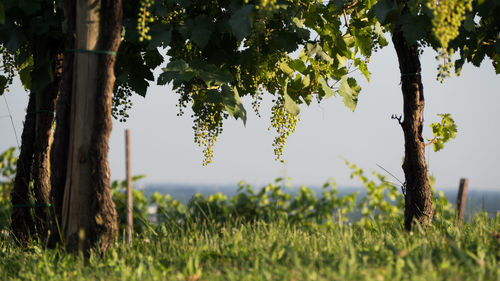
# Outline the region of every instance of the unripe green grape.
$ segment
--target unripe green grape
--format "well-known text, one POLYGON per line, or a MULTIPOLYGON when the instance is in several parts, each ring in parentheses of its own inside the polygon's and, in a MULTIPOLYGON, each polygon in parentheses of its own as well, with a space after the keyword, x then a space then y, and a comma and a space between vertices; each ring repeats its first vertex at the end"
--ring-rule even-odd
POLYGON ((284 99, 281 95, 276 101, 276 102, 272 109, 273 113, 271 117, 271 127, 275 129, 278 134, 275 138, 272 145, 273 145, 274 151, 276 157, 275 160, 280 160, 278 161, 283 162, 282 158, 284 145, 286 144, 287 139, 295 130, 298 118, 284 109, 284 99))

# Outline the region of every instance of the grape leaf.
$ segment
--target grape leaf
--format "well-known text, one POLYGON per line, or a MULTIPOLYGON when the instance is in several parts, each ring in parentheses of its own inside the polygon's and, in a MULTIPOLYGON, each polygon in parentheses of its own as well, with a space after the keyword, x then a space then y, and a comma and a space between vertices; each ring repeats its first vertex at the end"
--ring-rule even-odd
POLYGON ((231 88, 226 85, 222 85, 222 101, 226 110, 230 115, 236 119, 241 118, 245 126, 246 124, 246 111, 242 103, 236 87, 231 88))
POLYGON ((288 66, 294 70, 295 70, 303 74, 306 74, 307 70, 307 68, 302 60, 298 59, 294 60, 293 60, 288 63, 288 66))
POLYGON ((8 80, 6 79, 8 78, 2 75, 0 75, 0 95, 4 95, 3 94, 6 88, 8 80))
POLYGON ((300 108, 296 102, 286 93, 284 93, 284 106, 286 111, 295 116, 296 116, 299 114, 300 110, 300 108))
POLYGON ((223 71, 219 69, 214 65, 208 65, 205 70, 199 73, 199 77, 203 80, 204 80, 208 87, 210 88, 214 86, 218 87, 218 86, 229 83, 232 81, 232 75, 227 71, 223 71))
POLYGON ((15 53, 26 40, 25 36, 19 27, 14 26, 14 27, 10 29, 9 34, 9 39, 6 45, 5 46, 10 52, 15 53))
POLYGON ((325 79, 323 77, 319 77, 318 80, 324 93, 325 94, 325 98, 328 98, 332 96, 335 96, 335 91, 332 89, 330 87, 327 83, 325 79))
POLYGON ((163 24, 158 24, 160 25, 153 25, 151 28, 151 39, 148 44, 148 48, 151 49, 155 49, 158 47, 163 46, 167 46, 170 44, 172 36, 172 31, 168 26, 163 24))
POLYGON ((398 12, 398 8, 396 2, 397 1, 389 0, 379 0, 373 7, 373 9, 377 18, 381 24, 386 24, 390 22, 393 17, 397 16, 398 12))
POLYGON ((250 35, 251 31, 250 16, 251 13, 254 9, 254 5, 244 5, 235 12, 230 18, 228 23, 231 27, 233 34, 238 41, 242 41, 246 36, 250 35))
POLYGON ((4 7, 3 2, 0 2, 0 24, 4 24, 5 22, 5 11, 4 7))
POLYGON ((338 91, 338 94, 343 97, 343 101, 346 107, 347 107, 353 111, 355 110, 357 104, 358 96, 359 93, 361 89, 356 83, 356 81, 352 78, 347 78, 345 75, 341 80, 338 91))
POLYGON ((198 47, 202 49, 206 46, 209 41, 212 31, 210 28, 211 27, 211 23, 207 16, 205 15, 201 15, 194 19, 194 30, 192 30, 191 35, 191 39, 198 47))

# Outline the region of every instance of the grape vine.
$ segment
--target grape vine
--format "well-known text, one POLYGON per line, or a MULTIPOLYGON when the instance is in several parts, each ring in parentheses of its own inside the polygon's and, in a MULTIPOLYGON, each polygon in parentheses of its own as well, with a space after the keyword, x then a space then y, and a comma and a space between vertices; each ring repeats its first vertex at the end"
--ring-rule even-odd
POLYGON ((143 39, 149 39, 146 34, 150 30, 152 38, 150 45, 157 41, 156 35, 161 33, 161 46, 166 47, 170 61, 158 78, 158 85, 172 83, 172 88, 179 96, 178 115, 182 115, 186 106, 190 103, 193 111, 195 142, 203 148, 205 166, 213 160, 213 145, 222 131, 223 121, 230 116, 246 122, 246 111, 241 102, 241 97, 249 95, 252 99, 252 110, 260 117, 259 106, 264 94, 274 95, 275 103, 273 107, 270 128, 274 129, 277 135, 273 143, 276 159, 282 161, 283 148, 289 135, 295 131, 301 104, 310 104, 314 95, 320 100, 339 94, 351 111, 355 109, 359 88, 346 65, 346 61, 350 61, 369 79, 369 74, 365 62, 373 47, 386 45, 383 33, 372 24, 376 21, 373 14, 366 13, 363 8, 357 9, 356 3, 351 4, 348 12, 355 11, 348 30, 340 28, 346 12, 343 6, 333 2, 323 3, 312 0, 252 0, 230 1, 158 1, 142 3, 138 31, 143 39), (150 24, 150 29, 145 29, 148 17, 156 19, 150 24), (342 81, 341 87, 335 88, 329 86, 342 81), (297 51, 301 52, 297 59, 297 51))

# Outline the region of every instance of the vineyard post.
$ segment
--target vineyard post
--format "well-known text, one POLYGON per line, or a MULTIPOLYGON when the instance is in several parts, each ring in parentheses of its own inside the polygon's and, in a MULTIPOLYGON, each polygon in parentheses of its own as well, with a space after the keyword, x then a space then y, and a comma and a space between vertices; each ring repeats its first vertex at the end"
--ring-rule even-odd
POLYGON ((461 178, 460 181, 459 187, 456 204, 456 216, 458 224, 459 226, 462 222, 464 217, 466 201, 468 185, 469 181, 467 178, 461 178))
POLYGON ((125 138, 126 170, 126 179, 127 183, 126 192, 126 223, 127 225, 126 230, 127 238, 127 242, 130 243, 132 239, 133 221, 132 209, 133 207, 131 176, 130 149, 130 130, 126 128, 125 133, 125 138))

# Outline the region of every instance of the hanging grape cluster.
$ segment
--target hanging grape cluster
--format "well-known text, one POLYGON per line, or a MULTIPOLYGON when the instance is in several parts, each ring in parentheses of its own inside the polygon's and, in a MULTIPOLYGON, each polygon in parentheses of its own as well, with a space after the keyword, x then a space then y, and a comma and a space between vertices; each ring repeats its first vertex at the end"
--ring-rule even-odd
POLYGON ((444 79, 451 76, 451 71, 454 66, 452 59, 454 51, 453 49, 448 49, 448 43, 459 35, 459 29, 462 23, 465 19, 466 12, 472 10, 472 0, 441 0, 439 1, 431 0, 427 2, 427 7, 433 11, 432 27, 432 31, 441 46, 438 51, 437 60, 442 62, 438 67, 438 72, 437 79, 443 84, 444 79))
POLYGON ((193 129, 195 133, 194 142, 203 148, 204 159, 202 164, 205 166, 213 162, 214 153, 213 148, 219 136, 222 132, 223 119, 229 117, 222 110, 221 104, 210 103, 206 103, 192 116, 194 119, 194 124, 193 129))
POLYGON ((133 91, 129 85, 124 84, 122 85, 118 85, 116 89, 113 94, 112 101, 112 117, 120 122, 125 122, 129 116, 128 111, 132 106, 133 104, 130 98, 131 98, 133 91))
MULTIPOLYGON (((2 87, 0 90, 0 95, 9 90, 9 86, 11 85, 16 74, 17 70, 15 59, 15 56, 10 52, 2 45, 0 48, 0 55, 2 64, 2 69, 3 75, 0 76, 0 87, 2 87)), ((28 65, 24 65, 20 67, 21 70, 26 67, 31 67, 28 65)))
POLYGON ((273 143, 274 153, 276 157, 275 159, 281 162, 285 162, 282 158, 283 153, 283 149, 290 134, 294 132, 298 121, 299 117, 292 114, 287 111, 284 106, 284 99, 281 95, 276 101, 274 106, 272 107, 271 126, 269 129, 273 128, 277 131, 277 135, 274 139, 273 143))
POLYGON ((432 28, 433 33, 440 43, 442 47, 446 49, 448 47, 448 43, 459 35, 459 29, 463 20, 465 19, 465 13, 472 10, 472 0, 429 0, 427 3, 427 7, 433 11, 432 28))
POLYGON ((453 49, 446 49, 442 48, 438 50, 438 55, 436 56, 436 60, 441 62, 438 66, 437 68, 438 72, 437 76, 437 80, 443 83, 445 79, 452 76, 452 69, 453 69, 455 65, 452 59, 454 51, 453 49))
POLYGON ((151 40, 151 36, 147 34, 151 28, 147 25, 150 23, 154 22, 154 18, 150 12, 147 10, 154 4, 154 0, 141 0, 140 3, 140 9, 138 15, 138 23, 137 28, 140 36, 138 41, 151 40))

